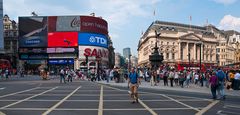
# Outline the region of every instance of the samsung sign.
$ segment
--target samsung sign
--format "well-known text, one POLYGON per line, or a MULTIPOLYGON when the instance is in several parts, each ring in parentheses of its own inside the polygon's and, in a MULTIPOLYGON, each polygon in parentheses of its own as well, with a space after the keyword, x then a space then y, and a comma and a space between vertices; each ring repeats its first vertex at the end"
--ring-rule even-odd
POLYGON ((97 46, 101 47, 108 48, 108 40, 106 36, 100 34, 84 33, 79 33, 78 36, 78 44, 81 45, 97 46))

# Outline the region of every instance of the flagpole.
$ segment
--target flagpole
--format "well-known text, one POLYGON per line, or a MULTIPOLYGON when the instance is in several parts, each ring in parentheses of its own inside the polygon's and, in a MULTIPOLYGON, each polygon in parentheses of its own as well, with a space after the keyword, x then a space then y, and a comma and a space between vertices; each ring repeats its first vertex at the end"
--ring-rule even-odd
POLYGON ((190 30, 192 30, 191 26, 192 24, 192 16, 190 15, 189 19, 190 17, 190 30))

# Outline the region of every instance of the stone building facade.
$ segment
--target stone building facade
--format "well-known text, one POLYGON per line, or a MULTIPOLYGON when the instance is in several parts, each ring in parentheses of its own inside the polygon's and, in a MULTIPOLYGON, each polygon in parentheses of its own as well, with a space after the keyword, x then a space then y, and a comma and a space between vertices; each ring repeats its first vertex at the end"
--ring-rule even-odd
POLYGON ((149 27, 140 39, 138 46, 138 65, 142 67, 146 67, 146 66, 150 67, 149 56, 152 52, 152 48, 153 48, 156 41, 159 48, 159 51, 164 57, 163 63, 178 68, 186 68, 199 69, 201 64, 202 69, 207 69, 212 67, 221 66, 235 62, 234 57, 235 48, 230 45, 226 45, 228 44, 228 34, 225 33, 212 25, 203 26, 199 26, 170 22, 158 21, 154 21, 149 27), (160 34, 159 38, 156 38, 155 31, 160 34), (201 54, 201 59, 200 57, 201 54))

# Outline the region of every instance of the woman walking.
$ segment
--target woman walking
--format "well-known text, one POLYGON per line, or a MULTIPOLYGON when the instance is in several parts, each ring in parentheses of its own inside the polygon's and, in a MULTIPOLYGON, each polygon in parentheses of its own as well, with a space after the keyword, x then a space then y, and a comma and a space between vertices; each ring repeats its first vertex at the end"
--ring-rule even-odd
POLYGON ((215 99, 216 99, 216 95, 217 85, 218 77, 217 79, 216 74, 214 71, 213 75, 211 72, 210 74, 211 78, 210 76, 209 82, 211 87, 212 98, 215 99))

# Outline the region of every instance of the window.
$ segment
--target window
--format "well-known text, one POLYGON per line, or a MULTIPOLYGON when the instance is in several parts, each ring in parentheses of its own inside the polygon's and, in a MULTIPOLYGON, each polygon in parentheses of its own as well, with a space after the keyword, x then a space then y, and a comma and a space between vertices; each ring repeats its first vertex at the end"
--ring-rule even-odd
POLYGON ((161 45, 163 45, 163 41, 161 41, 161 45))
POLYGON ((169 43, 170 42, 167 42, 167 46, 169 43))
POLYGON ((176 54, 172 53, 172 59, 175 59, 175 55, 176 54))
POLYGON ((173 42, 173 45, 175 45, 175 42, 173 42))
POLYGON ((169 53, 166 53, 166 59, 169 59, 169 53))
POLYGON ((212 55, 210 55, 210 61, 212 61, 212 55))

